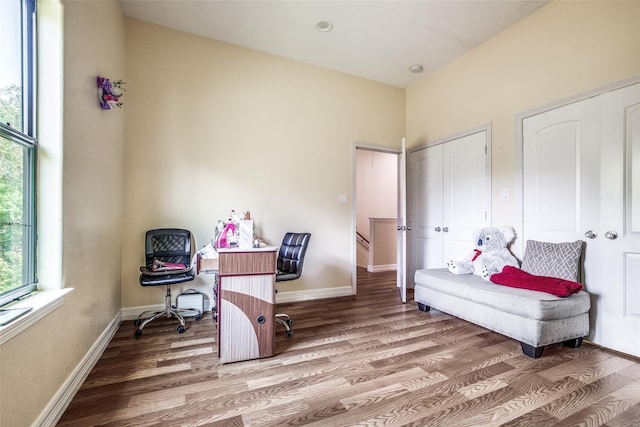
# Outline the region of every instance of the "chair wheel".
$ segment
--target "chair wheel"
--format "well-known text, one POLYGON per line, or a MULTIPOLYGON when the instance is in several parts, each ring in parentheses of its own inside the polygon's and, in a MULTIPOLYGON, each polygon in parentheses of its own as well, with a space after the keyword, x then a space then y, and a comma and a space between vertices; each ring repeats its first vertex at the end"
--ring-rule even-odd
POLYGON ((287 331, 286 335, 288 339, 289 338, 292 338, 294 334, 294 332, 292 331, 287 331))
POLYGON ((143 322, 139 319, 134 320, 134 326, 138 327, 143 322))
POLYGON ((143 331, 138 329, 138 330, 135 331, 135 336, 136 338, 140 338, 142 336, 143 332, 143 331))
POLYGON ((195 321, 200 321, 202 317, 200 315, 196 315, 194 318, 195 321))
POLYGON ((184 326, 180 325, 179 327, 178 325, 177 332, 180 333, 184 333, 185 331, 185 330, 184 326))

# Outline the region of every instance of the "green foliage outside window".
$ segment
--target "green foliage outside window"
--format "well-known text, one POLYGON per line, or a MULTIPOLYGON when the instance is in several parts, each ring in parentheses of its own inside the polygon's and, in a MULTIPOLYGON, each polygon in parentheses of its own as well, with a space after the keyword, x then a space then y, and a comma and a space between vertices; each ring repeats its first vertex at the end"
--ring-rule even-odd
MULTIPOLYGON (((0 293, 22 284, 23 258, 23 246, 25 231, 23 205, 24 207, 24 164, 25 148, 10 140, 0 136, 0 293)), ((12 127, 21 128, 21 97, 20 88, 14 84, 0 89, 0 119, 12 127)))

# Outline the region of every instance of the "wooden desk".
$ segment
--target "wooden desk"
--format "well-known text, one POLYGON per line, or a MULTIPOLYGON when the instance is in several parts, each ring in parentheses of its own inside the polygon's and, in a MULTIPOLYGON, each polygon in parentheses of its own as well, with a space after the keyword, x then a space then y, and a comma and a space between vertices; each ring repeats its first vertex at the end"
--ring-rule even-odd
POLYGON ((249 249, 219 249, 219 275, 217 299, 218 351, 221 363, 226 363, 273 356, 275 352, 275 282, 277 247, 265 247, 249 249))

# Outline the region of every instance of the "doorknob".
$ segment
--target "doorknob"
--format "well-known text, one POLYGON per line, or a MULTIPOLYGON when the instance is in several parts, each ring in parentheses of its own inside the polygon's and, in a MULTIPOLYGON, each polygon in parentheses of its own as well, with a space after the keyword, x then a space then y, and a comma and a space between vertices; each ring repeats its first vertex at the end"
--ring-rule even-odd
POLYGON ((449 231, 448 227, 444 227, 443 230, 443 232, 448 232, 449 231))
POLYGON ((616 239, 618 236, 617 232, 610 230, 605 233, 605 237, 612 240, 616 239))
POLYGON ((588 239, 593 239, 597 237, 597 233, 595 231, 591 230, 590 230, 585 233, 585 237, 590 238, 588 239))
POLYGON ((441 230, 441 227, 435 227, 435 231, 438 232, 442 231, 441 230))

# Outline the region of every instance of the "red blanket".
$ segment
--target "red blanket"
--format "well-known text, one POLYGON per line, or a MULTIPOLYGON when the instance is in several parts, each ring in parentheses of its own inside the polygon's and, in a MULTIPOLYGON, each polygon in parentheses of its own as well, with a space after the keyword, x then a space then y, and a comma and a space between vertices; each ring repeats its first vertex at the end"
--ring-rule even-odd
POLYGON ((550 293, 559 297, 567 297, 582 290, 583 286, 579 283, 559 278, 544 276, 538 276, 530 274, 518 268, 510 266, 505 266, 501 273, 494 274, 490 278, 491 282, 507 286, 518 288, 545 292, 550 293))

